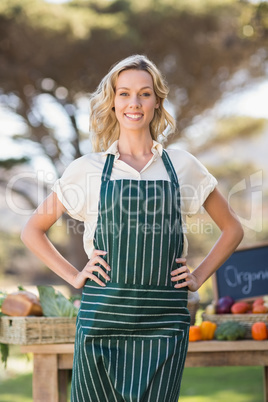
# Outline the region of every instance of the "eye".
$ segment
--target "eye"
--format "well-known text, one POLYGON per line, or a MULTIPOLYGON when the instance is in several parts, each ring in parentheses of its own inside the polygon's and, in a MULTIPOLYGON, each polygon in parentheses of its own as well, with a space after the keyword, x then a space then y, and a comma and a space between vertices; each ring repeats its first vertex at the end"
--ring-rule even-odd
POLYGON ((148 92, 144 92, 143 94, 142 92, 142 96, 147 97, 151 96, 152 95, 148 92))
POLYGON ((128 96, 128 93, 127 92, 123 92, 118 95, 120 96, 128 96))

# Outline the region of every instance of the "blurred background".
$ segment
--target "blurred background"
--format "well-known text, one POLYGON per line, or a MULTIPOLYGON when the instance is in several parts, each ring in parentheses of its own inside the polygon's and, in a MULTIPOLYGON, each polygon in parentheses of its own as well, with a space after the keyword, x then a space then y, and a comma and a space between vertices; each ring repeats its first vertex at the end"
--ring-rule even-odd
MULTIPOLYGON (((19 237, 21 229, 31 213, 50 191, 51 186, 71 161, 91 150, 88 128, 88 94, 93 91, 112 64, 125 57, 135 53, 145 54, 159 66, 169 83, 170 95, 166 106, 177 120, 178 129, 175 135, 158 138, 167 147, 180 147, 194 154, 218 179, 220 188, 244 224, 245 236, 242 246, 250 247, 266 241, 268 230, 267 208, 268 182, 267 170, 268 129, 268 3, 264 1, 196 0, 144 0, 140 2, 132 0, 84 0, 62 1, 28 0, 0 0, 0 213, 0 272, 1 288, 10 289, 20 284, 27 287, 38 284, 64 285, 61 280, 26 250, 19 237)), ((85 265, 86 257, 82 249, 83 225, 65 216, 50 231, 49 236, 61 252, 80 269, 85 265)), ((201 210, 197 215, 187 221, 189 244, 189 263, 193 268, 205 256, 219 234, 218 230, 201 210)), ((203 303, 213 298, 209 281, 200 292, 203 303)))
MULTIPOLYGON (((145 54, 157 64, 169 82, 170 94, 166 107, 177 120, 178 129, 175 135, 159 138, 166 148, 182 148, 194 154, 218 180, 220 189, 240 218, 246 233, 241 247, 252 247, 267 241, 268 233, 268 39, 268 1, 232 0, 69 0, 0 0, 0 259, 0 290, 11 291, 21 285, 33 290, 37 284, 51 284, 72 293, 70 288, 27 250, 20 240, 20 231, 31 213, 50 191, 52 185, 72 160, 91 151, 88 128, 88 96, 96 87, 111 65, 123 58, 136 53, 145 54)), ((216 401, 263 401, 261 368, 221 368, 193 368, 185 370, 181 401, 189 402, 216 401), (225 380, 223 389, 222 374, 225 380)), ((0 401, 31 402, 32 361, 21 357, 19 347, 11 348, 7 371, 0 369, 1 394, 0 401)), ((86 257, 82 247, 83 225, 65 216, 49 231, 49 236, 59 250, 79 269, 85 265, 86 257)), ((220 233, 202 209, 197 215, 187 220, 189 247, 188 262, 193 268, 202 260, 220 233)), ((200 289, 201 304, 205 305, 213 299, 211 280, 200 289)))

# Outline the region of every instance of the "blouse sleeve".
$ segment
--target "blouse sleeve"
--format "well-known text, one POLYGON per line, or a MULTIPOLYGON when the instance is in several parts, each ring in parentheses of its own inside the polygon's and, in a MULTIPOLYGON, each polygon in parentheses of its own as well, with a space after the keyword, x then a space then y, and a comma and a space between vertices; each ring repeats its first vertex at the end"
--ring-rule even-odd
POLYGON ((197 213, 211 192, 214 190, 218 183, 215 177, 209 172, 205 166, 192 155, 188 153, 188 168, 185 172, 185 179, 183 183, 183 187, 181 191, 184 199, 184 204, 185 212, 189 217, 197 213))
POLYGON ((62 177, 57 180, 52 187, 52 191, 56 193, 58 198, 67 210, 67 212, 71 217, 80 221, 85 221, 86 199, 86 181, 85 176, 83 173, 83 157, 77 159, 70 164, 63 173, 62 177))
POLYGON ((176 170, 180 186, 181 198, 181 206, 183 215, 191 216, 197 213, 211 192, 214 190, 218 183, 216 179, 201 162, 188 152, 180 150, 172 150, 171 157, 176 170))

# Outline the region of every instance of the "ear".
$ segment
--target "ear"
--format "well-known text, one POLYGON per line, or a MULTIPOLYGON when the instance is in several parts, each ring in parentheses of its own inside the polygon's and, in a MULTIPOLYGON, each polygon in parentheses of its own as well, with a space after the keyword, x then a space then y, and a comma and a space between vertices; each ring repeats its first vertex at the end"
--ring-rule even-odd
POLYGON ((156 101, 155 109, 158 109, 160 106, 160 100, 157 96, 156 101))

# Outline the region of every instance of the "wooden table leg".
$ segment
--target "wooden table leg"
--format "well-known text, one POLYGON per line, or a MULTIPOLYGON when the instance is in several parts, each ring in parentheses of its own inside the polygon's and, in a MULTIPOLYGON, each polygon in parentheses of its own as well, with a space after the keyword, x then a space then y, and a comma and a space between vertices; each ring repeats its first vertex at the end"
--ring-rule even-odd
POLYGON ((268 402, 268 366, 264 366, 264 377, 263 381, 264 385, 264 402, 268 402))
POLYGON ((67 402, 67 391, 69 379, 69 370, 65 370, 59 370, 58 372, 59 390, 59 402, 67 402))
POLYGON ((33 382, 33 402, 59 402, 58 381, 58 375, 57 354, 34 354, 34 359, 33 382))

